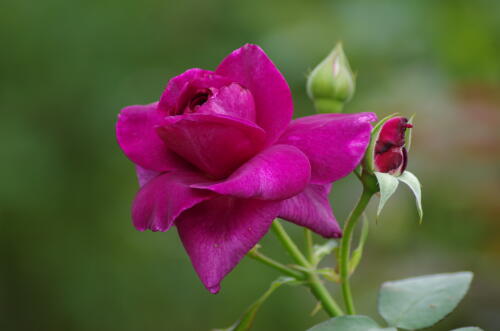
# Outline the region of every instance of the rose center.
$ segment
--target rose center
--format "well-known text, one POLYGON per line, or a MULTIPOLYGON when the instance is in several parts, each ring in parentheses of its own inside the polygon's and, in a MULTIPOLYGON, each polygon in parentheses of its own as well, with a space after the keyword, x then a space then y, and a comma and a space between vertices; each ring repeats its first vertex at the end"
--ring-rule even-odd
POLYGON ((208 100, 212 95, 212 91, 209 90, 211 89, 206 88, 200 90, 196 92, 192 98, 190 100, 187 107, 188 112, 192 112, 196 111, 196 108, 202 105, 208 101, 208 100))

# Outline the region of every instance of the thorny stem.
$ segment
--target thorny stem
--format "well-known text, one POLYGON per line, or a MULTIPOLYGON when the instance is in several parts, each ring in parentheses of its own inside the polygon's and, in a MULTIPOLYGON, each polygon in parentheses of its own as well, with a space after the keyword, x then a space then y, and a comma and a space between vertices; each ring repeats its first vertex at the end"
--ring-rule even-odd
POLYGON ((339 249, 339 256, 338 260, 339 266, 342 292, 347 312, 347 314, 355 314, 355 310, 349 280, 349 271, 350 247, 352 239, 353 231, 361 214, 363 213, 373 194, 373 191, 364 186, 362 194, 357 204, 349 216, 344 225, 343 234, 339 249))
POLYGON ((259 252, 254 247, 247 255, 252 258, 263 263, 264 264, 278 270, 284 274, 295 278, 299 280, 301 280, 305 278, 303 273, 300 272, 292 269, 283 264, 280 263, 270 258, 259 252))
POLYGON ((308 259, 310 263, 314 265, 316 261, 315 262, 314 254, 313 243, 313 239, 311 230, 304 228, 304 233, 306 245, 306 249, 307 259, 308 259))

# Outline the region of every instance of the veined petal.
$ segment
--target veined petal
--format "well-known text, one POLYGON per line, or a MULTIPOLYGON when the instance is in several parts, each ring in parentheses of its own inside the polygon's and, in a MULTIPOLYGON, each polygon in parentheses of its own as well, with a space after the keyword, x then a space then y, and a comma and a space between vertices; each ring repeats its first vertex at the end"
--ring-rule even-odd
POLYGON ((183 213, 176 222, 180 237, 196 271, 206 288, 212 293, 217 293, 220 288, 220 282, 238 263, 246 254, 268 231, 272 222, 280 210, 280 202, 248 199, 241 199, 224 196, 220 196, 201 203, 183 213))
POLYGON ((286 145, 273 145, 260 153, 247 162, 233 173, 228 179, 215 183, 209 183, 195 184, 190 187, 209 190, 224 195, 229 195, 242 198, 252 198, 268 200, 281 200, 289 198, 303 191, 310 179, 310 166, 308 158, 298 149, 292 146, 286 145))
POLYGON ((372 113, 360 113, 356 114, 319 114, 293 120, 277 143, 291 145, 297 147, 308 156, 311 164, 311 183, 324 184, 333 182, 347 175, 355 169, 362 159, 370 140, 371 126, 370 122, 375 121, 377 117, 372 113))
POLYGON ((283 76, 272 62, 260 47, 255 45, 248 44, 232 52, 232 53, 223 60, 216 70, 216 74, 226 77, 250 90, 254 98, 256 109, 256 123, 266 131, 267 135, 267 145, 274 143, 285 129, 292 117, 293 111, 293 105, 291 93, 288 85, 283 76))
POLYGON ((197 204, 214 196, 214 194, 208 191, 192 189, 188 186, 194 183, 207 180, 201 176, 195 173, 180 171, 176 171, 163 174, 151 180, 140 189, 134 200, 132 208, 132 215, 133 223, 137 230, 142 231, 149 229, 153 231, 167 231, 173 224, 176 219, 181 213, 197 204))
POLYGON ((140 188, 156 177, 162 173, 160 172, 146 169, 140 166, 136 165, 136 173, 140 188))
POLYGON ((221 115, 193 114, 170 116, 165 118, 162 125, 157 128, 158 133, 168 147, 206 173, 214 177, 219 178, 227 176, 261 150, 265 139, 265 132, 252 122, 221 115))
POLYGON ((139 105, 126 107, 120 112, 116 126, 116 133, 118 143, 125 154, 131 161, 140 166, 147 169, 162 172, 184 167, 184 162, 167 147, 157 134, 154 127, 159 124, 164 115, 156 110, 157 102, 149 105, 139 105))
POLYGON ((283 201, 279 217, 298 225, 306 227, 323 236, 329 238, 338 238, 342 236, 342 231, 338 223, 333 214, 332 209, 329 203, 328 196, 331 188, 331 184, 325 185, 309 184, 302 193, 283 201))

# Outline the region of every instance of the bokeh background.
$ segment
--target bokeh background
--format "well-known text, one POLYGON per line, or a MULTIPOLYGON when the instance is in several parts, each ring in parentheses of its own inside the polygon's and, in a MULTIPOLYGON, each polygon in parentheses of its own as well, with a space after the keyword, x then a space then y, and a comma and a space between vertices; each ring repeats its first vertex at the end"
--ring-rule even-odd
MULTIPOLYGON (((147 330, 201 331, 230 325, 278 274, 246 258, 224 282, 220 295, 210 295, 198 280, 174 230, 168 233, 136 232, 130 223, 129 208, 137 188, 132 164, 123 156, 115 141, 114 126, 118 111, 126 105, 147 103, 157 100, 169 78, 191 67, 214 68, 225 55, 247 42, 260 44, 284 74, 292 89, 298 117, 314 112, 304 90, 306 73, 328 53, 337 41, 341 40, 358 78, 356 98, 346 107, 349 112, 376 111, 380 116, 398 111, 407 114, 417 113, 409 170, 417 174, 423 183, 424 223, 419 225, 410 191, 400 187, 376 225, 372 207, 370 236, 361 267, 353 279, 359 312, 375 315, 377 288, 381 281, 431 273, 470 270, 476 273, 472 288, 455 313, 430 330, 448 330, 457 326, 478 325, 487 330, 500 330, 500 24, 500 2, 494 0, 404 1, 340 1, 257 0, 247 1, 85 0, 3 0, 0 6, 0 178, 0 330, 147 330)), ((309 316, 316 303, 304 287, 280 288, 262 308, 254 329, 300 331, 326 318, 323 312, 309 316)), ((354 178, 349 177, 334 185, 332 204, 339 221, 345 219, 361 188, 354 178)), ((289 262, 270 234, 263 240, 264 252, 289 262)), ((301 241, 301 230, 289 225, 290 232, 301 241)))

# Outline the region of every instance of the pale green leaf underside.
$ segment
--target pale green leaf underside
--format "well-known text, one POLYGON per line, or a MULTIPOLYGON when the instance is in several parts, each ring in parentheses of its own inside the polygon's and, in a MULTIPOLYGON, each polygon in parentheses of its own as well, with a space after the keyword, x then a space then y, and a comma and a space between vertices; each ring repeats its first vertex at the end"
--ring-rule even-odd
POLYGON ((377 178, 378 183, 380 191, 380 199, 377 211, 377 220, 382 210, 386 203, 396 190, 398 186, 398 179, 392 175, 385 173, 377 172, 373 172, 377 178))
POLYGON ((348 316, 344 316, 336 317, 316 325, 307 331, 396 331, 396 328, 382 328, 374 321, 368 317, 364 316, 356 315, 352 315, 348 316))
POLYGON ((470 285, 473 276, 471 272, 457 272, 459 273, 440 274, 424 276, 395 281, 387 282, 382 285, 380 290, 378 302, 378 310, 381 315, 387 322, 391 326, 397 327, 410 330, 426 328, 431 326, 438 322, 455 309, 466 293, 470 285))
POLYGON ((418 179, 415 175, 408 171, 404 171, 401 175, 397 177, 398 180, 406 184, 410 188, 414 195, 415 196, 417 208, 419 216, 419 220, 421 223, 423 216, 423 212, 421 200, 421 185, 418 179))
POLYGON ((451 330, 449 331, 484 331, 484 330, 478 327, 464 327, 460 328, 451 330))

